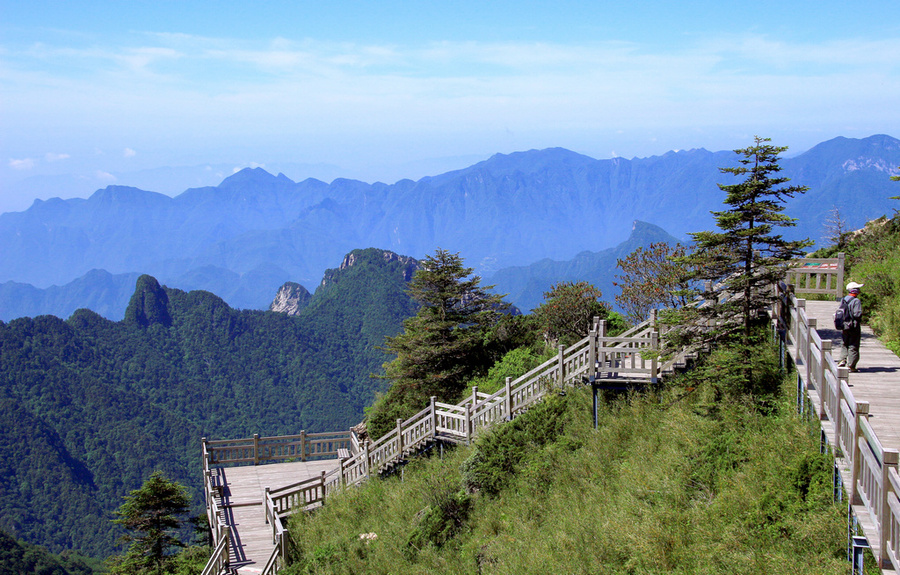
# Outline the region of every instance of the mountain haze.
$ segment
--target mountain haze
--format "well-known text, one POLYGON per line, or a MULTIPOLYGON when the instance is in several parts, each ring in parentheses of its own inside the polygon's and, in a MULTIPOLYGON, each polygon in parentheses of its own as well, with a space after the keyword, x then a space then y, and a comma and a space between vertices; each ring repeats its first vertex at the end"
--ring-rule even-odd
MULTIPOLYGON (((390 185, 337 179, 328 184, 311 178, 297 183, 282 175, 249 168, 228 177, 218 186, 189 189, 175 198, 120 185, 104 188, 87 199, 37 201, 27 211, 0 214, 0 282, 18 282, 10 288, 65 286, 96 268, 115 275, 147 273, 174 287, 213 290, 235 307, 265 309, 280 286, 290 280, 312 289, 327 266, 358 246, 375 246, 420 258, 440 247, 459 253, 484 277, 505 268, 527 266, 543 259, 568 260, 582 252, 608 249, 628 238, 632 221, 650 222, 678 238, 715 226, 709 211, 722 209, 724 196, 716 184, 732 182, 719 168, 737 165, 737 156, 731 151, 686 150, 647 158, 598 160, 560 148, 497 155, 467 168, 417 180, 402 180, 390 185)), ((787 213, 799 221, 786 235, 820 240, 832 207, 839 207, 848 227, 861 227, 866 220, 891 212, 895 185, 889 179, 900 163, 900 141, 882 134, 863 139, 836 138, 781 162, 783 174, 811 191, 788 202, 787 213)), ((22 313, 3 300, 0 291, 0 313, 22 313)), ((84 301, 83 305, 103 305, 110 310, 117 304, 84 301)))

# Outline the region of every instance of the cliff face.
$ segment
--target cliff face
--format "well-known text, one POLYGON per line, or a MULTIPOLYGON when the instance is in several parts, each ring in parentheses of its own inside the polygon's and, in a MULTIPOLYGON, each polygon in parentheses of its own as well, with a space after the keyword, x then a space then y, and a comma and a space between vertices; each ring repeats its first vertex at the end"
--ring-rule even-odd
POLYGON ((351 251, 345 255, 339 267, 326 270, 314 296, 298 283, 288 282, 282 285, 268 309, 271 311, 293 315, 298 315, 311 304, 316 305, 324 297, 342 297, 334 294, 343 293, 351 286, 366 291, 378 291, 386 286, 409 283, 419 266, 419 262, 411 257, 399 255, 391 251, 372 248, 351 251))
POLYGON ((278 291, 274 299, 269 308, 270 311, 292 315, 298 315, 303 308, 307 307, 312 296, 302 285, 292 282, 286 282, 278 291))
MULTIPOLYGON (((403 280, 407 282, 411 280, 416 270, 420 268, 417 260, 408 256, 402 256, 387 250, 380 250, 380 256, 386 266, 394 261, 399 263, 395 266, 403 276, 403 280)), ((337 270, 328 270, 323 278, 321 285, 325 286, 329 283, 333 282, 336 275, 352 267, 361 261, 370 261, 370 259, 363 256, 372 256, 373 252, 379 252, 379 250, 355 250, 344 257, 341 264, 337 270)))

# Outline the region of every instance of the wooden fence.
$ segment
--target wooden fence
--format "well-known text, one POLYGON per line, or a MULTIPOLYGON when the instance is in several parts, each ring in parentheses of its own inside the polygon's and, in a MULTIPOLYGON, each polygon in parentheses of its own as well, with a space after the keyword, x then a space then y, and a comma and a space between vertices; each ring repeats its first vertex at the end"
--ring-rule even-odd
MULTIPOLYGON (((898 472, 899 450, 884 448, 868 421, 869 403, 856 400, 848 383, 849 368, 838 366, 833 356, 830 341, 823 341, 816 330, 816 319, 807 317, 805 300, 797 298, 785 283, 776 287, 777 300, 773 314, 775 326, 783 336, 787 349, 792 355, 798 371, 798 404, 803 412, 816 415, 820 421, 824 438, 832 448, 844 484, 847 488, 851 505, 863 507, 874 525, 875 537, 869 537, 869 543, 881 568, 900 568, 900 476, 898 472)), ((840 296, 842 286, 836 283, 836 289, 831 292, 840 296)))

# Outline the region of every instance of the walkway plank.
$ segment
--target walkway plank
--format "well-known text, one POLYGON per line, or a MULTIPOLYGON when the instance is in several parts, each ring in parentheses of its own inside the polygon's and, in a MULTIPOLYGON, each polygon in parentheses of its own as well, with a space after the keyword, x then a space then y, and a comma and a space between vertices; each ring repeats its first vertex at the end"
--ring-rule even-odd
POLYGON ((214 471, 222 478, 224 487, 221 502, 228 524, 231 528, 234 543, 229 563, 240 573, 259 574, 274 549, 272 527, 265 522, 264 496, 266 486, 272 490, 321 475, 339 467, 338 459, 302 462, 275 463, 262 465, 219 468, 214 471))
MULTIPOLYGON (((864 325, 860 349, 859 372, 849 374, 848 382, 855 398, 860 401, 868 401, 870 405, 869 422, 882 444, 886 448, 900 449, 900 358, 888 349, 876 337, 869 326, 864 325)), ((832 357, 839 358, 841 343, 841 333, 833 328, 833 314, 838 304, 834 302, 807 301, 806 306, 808 317, 817 319, 817 330, 823 340, 831 340, 833 345, 832 357)))

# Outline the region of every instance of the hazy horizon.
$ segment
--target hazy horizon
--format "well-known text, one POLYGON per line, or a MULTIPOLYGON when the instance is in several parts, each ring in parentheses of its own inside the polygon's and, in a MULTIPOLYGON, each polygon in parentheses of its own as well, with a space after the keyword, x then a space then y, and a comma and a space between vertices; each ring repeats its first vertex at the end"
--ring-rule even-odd
MULTIPOLYGON (((495 154, 560 146, 596 158, 653 156, 679 149, 727 150, 747 146, 756 133, 799 153, 835 136, 861 138, 876 134, 900 135, 900 4, 878 0, 861 5, 833 2, 759 2, 748 6, 705 1, 682 5, 658 2, 617 5, 577 2, 463 2, 444 4, 392 1, 375 3, 201 2, 133 4, 103 0, 86 5, 37 0, 27 3, 0 0, 0 84, 2 91, 0 153, 0 212, 25 210, 36 197, 82 197, 109 184, 133 185, 159 167, 209 167, 209 174, 184 169, 184 188, 217 183, 232 170, 254 165, 295 179, 344 177, 390 183, 404 177, 414 179, 463 167, 495 154)), ((162 193, 178 192, 177 174, 171 174, 172 188, 162 193)))

